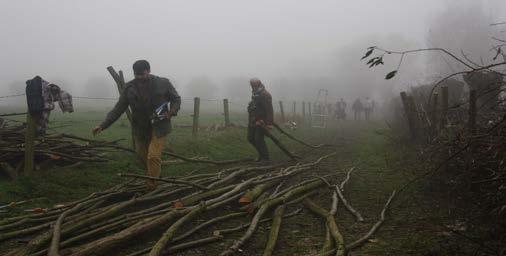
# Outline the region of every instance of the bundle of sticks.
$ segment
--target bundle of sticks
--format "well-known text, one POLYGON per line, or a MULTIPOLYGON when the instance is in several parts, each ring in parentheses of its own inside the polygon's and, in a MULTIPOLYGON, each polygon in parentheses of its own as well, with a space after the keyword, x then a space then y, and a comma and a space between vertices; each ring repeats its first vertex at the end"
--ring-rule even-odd
MULTIPOLYGON (((104 153, 114 149, 118 141, 107 142, 91 140, 68 134, 51 134, 43 137, 39 137, 34 141, 35 149, 35 157, 36 165, 43 165, 48 162, 62 163, 62 165, 72 165, 81 162, 104 162, 108 160, 104 153)), ((24 159, 25 139, 25 126, 6 126, 0 129, 0 162, 4 166, 20 169, 24 159)))
POLYGON ((325 255, 344 255, 368 241, 385 219, 385 213, 395 193, 389 197, 377 222, 355 242, 346 244, 334 218, 340 200, 357 221, 364 221, 362 215, 354 209, 344 195, 344 186, 350 179, 351 169, 340 184, 332 185, 339 173, 317 176, 312 172, 336 153, 331 153, 308 162, 284 163, 262 166, 241 165, 233 167, 221 168, 215 173, 190 174, 185 176, 156 178, 128 173, 120 173, 119 176, 128 178, 128 181, 104 191, 94 193, 78 201, 60 204, 41 213, 7 218, 0 221, 0 243, 28 238, 28 243, 10 251, 6 255, 151 255, 168 255, 175 252, 199 248, 205 245, 214 246, 217 253, 206 251, 205 255, 232 255, 243 250, 254 237, 260 226, 271 223, 268 241, 264 248, 254 250, 263 250, 263 255, 273 255, 282 221, 301 213, 304 208, 320 217, 327 229, 327 236, 321 253, 325 255), (332 195, 332 205, 328 211, 310 199, 323 192, 332 195), (145 179, 154 179, 161 183, 155 190, 147 191, 144 185, 145 179))

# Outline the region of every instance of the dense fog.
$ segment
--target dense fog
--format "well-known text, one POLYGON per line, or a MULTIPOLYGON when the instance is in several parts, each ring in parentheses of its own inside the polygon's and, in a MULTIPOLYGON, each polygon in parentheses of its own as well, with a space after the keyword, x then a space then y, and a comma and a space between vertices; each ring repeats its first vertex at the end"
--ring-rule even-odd
MULTIPOLYGON (((227 0, 205 1, 105 1, 24 0, 0 2, 0 30, 2 34, 0 72, 3 84, 0 88, 0 95, 23 93, 25 80, 37 75, 57 84, 75 96, 94 97, 117 97, 117 90, 105 67, 110 66, 124 71, 127 79, 132 77, 131 65, 137 58, 151 61, 152 73, 170 78, 184 98, 200 97, 214 99, 229 98, 244 102, 249 96, 248 80, 252 77, 259 77, 270 90, 275 99, 298 100, 315 100, 318 89, 329 89, 329 101, 342 97, 350 101, 357 97, 371 96, 380 102, 404 88, 426 82, 427 77, 437 77, 462 68, 452 60, 438 53, 409 55, 404 60, 398 75, 392 80, 384 80, 385 74, 396 68, 399 56, 391 55, 385 57, 385 65, 371 70, 360 60, 368 46, 376 45, 390 50, 401 50, 431 47, 445 47, 461 56, 461 50, 476 62, 488 62, 495 55, 490 49, 494 43, 491 37, 506 33, 489 24, 506 20, 506 2, 498 0, 482 1, 475 0, 379 1, 339 1, 335 0, 305 1, 282 0, 276 1, 237 1, 227 0)), ((3 99, 1 105, 14 104, 20 101, 3 99)))

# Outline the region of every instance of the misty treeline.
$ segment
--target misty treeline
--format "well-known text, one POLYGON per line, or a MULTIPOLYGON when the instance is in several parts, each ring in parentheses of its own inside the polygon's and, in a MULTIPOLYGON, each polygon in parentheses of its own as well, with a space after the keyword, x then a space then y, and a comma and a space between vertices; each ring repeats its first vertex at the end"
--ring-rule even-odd
MULTIPOLYGON (((388 69, 382 74, 387 81, 391 81, 402 75, 409 66, 405 61, 414 57, 425 56, 427 69, 424 80, 414 81, 397 96, 392 97, 386 109, 387 115, 386 121, 395 135, 390 137, 394 143, 412 145, 418 152, 417 156, 423 163, 419 175, 413 178, 403 189, 421 180, 429 181, 430 186, 426 188, 432 193, 438 191, 448 198, 448 204, 440 207, 446 207, 449 217, 459 223, 459 227, 448 229, 457 234, 472 234, 476 255, 502 255, 506 250, 504 246, 506 230, 506 131, 506 84, 505 80, 506 72, 506 22, 492 22, 483 9, 480 1, 471 6, 454 6, 435 18, 432 27, 427 36, 427 48, 400 49, 395 47, 369 46, 363 58, 370 68, 382 67, 383 63, 394 64, 394 68, 388 69)), ((464 243, 470 243, 468 238, 464 243)))
MULTIPOLYGON (((363 49, 371 45, 387 45, 392 49, 408 49, 430 47, 441 47, 458 53, 462 50, 466 57, 479 64, 492 54, 490 50, 490 37, 500 32, 489 25, 492 18, 485 12, 481 1, 463 1, 458 5, 453 2, 447 2, 446 10, 436 13, 427 23, 426 42, 419 42, 406 35, 410 31, 397 31, 393 33, 378 33, 349 39, 346 34, 342 35, 343 46, 337 47, 331 51, 321 51, 306 48, 301 43, 300 52, 316 52, 310 55, 302 55, 283 67, 274 66, 269 73, 261 77, 275 98, 281 100, 293 99, 309 101, 315 100, 318 89, 328 89, 331 103, 340 97, 350 102, 356 98, 372 97, 376 102, 383 103, 403 89, 432 81, 451 71, 458 70, 461 66, 438 53, 434 53, 406 59, 400 73, 395 81, 385 81, 380 73, 370 72, 361 63, 357 57, 362 54, 363 49)), ((182 78, 172 74, 170 70, 160 70, 153 67, 155 74, 169 77, 185 98, 199 97, 223 99, 227 98, 246 103, 250 96, 248 85, 249 77, 258 75, 254 69, 247 74, 242 73, 213 76, 206 74, 197 74, 182 78)), ((127 80, 132 76, 131 71, 126 69, 130 63, 116 63, 116 58, 112 55, 109 63, 93 63, 95 72, 103 65, 103 74, 99 75, 95 74, 81 80, 66 76, 65 72, 54 77, 47 78, 67 89, 75 96, 94 97, 118 97, 113 82, 104 68, 110 65, 121 65, 124 69, 127 80)), ((28 77, 20 77, 12 81, 4 81, 5 85, 0 91, 2 95, 22 93, 24 89, 24 82, 28 77)), ((263 66, 271 66, 270 60, 251 60, 263 66)), ((379 68, 387 71, 394 68, 395 64, 390 62, 379 68)), ((170 65, 183 65, 187 67, 191 75, 192 63, 174 63, 170 65)), ((76 101, 76 105, 96 104, 88 101, 76 101)), ((217 59, 215 65, 226 65, 227 63, 217 59)), ((167 62, 171 62, 171 58, 167 55, 167 62)), ((297 42, 287 42, 287 44, 297 44, 297 42)), ((81 72, 86 75, 87 70, 81 72)))

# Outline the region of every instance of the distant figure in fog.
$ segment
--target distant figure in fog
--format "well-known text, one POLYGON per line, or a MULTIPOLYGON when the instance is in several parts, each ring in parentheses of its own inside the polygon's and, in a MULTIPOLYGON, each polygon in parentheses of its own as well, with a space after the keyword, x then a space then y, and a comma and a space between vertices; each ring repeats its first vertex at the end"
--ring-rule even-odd
POLYGON ((373 103, 372 101, 368 96, 365 101, 363 106, 365 114, 365 118, 368 122, 370 119, 371 114, 373 111, 373 103))
POLYGON ((335 118, 338 119, 343 119, 343 121, 346 117, 346 107, 347 105, 345 101, 344 101, 342 97, 340 100, 336 102, 335 109, 335 118))
POLYGON ((352 106, 352 109, 354 113, 354 119, 356 120, 360 120, 361 118, 361 112, 363 111, 363 107, 362 103, 358 97, 354 102, 352 106))

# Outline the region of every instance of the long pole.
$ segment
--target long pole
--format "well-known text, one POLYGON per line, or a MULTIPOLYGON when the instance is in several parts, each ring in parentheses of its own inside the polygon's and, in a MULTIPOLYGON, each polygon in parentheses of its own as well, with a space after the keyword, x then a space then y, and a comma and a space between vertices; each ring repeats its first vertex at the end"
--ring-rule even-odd
POLYGON ((229 109, 229 104, 228 99, 223 99, 224 111, 225 123, 225 127, 226 127, 230 126, 229 109))
POLYGON ((196 138, 198 134, 199 124, 199 113, 200 103, 200 99, 199 97, 195 97, 194 100, 194 104, 193 123, 192 137, 196 138))
POLYGON ((281 123, 284 123, 285 121, 285 117, 284 112, 283 103, 284 102, 280 101, 279 102, 281 117, 281 123))
POLYGON ((35 119, 32 115, 31 113, 27 113, 27 126, 25 135, 25 139, 24 170, 25 175, 29 174, 33 171, 34 167, 34 143, 36 132, 36 126, 35 119))

